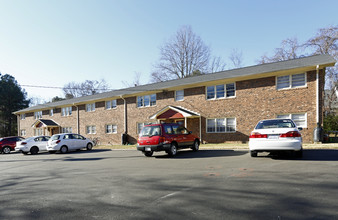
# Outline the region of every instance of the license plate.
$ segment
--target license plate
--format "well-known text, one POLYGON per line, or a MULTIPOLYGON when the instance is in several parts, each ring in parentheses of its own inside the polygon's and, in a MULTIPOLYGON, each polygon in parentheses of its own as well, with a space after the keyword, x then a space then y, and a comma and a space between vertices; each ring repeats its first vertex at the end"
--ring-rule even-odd
POLYGON ((277 134, 273 135, 269 135, 268 138, 269 139, 279 139, 279 135, 277 134))
POLYGON ((151 151, 151 148, 145 148, 145 151, 151 151))

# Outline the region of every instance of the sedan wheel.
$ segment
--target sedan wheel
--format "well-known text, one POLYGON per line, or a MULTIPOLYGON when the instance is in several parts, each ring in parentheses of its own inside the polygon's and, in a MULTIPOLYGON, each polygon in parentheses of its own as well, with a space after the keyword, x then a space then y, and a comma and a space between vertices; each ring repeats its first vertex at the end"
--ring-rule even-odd
POLYGON ((67 153, 68 151, 68 147, 67 146, 63 146, 60 148, 60 152, 63 154, 67 153))
POLYGON ((30 149, 30 153, 33 155, 38 154, 39 149, 37 149, 39 148, 35 146, 30 149))
POLYGON ((90 143, 88 143, 86 148, 87 150, 88 151, 92 150, 93 145, 90 143))
POLYGON ((9 154, 11 150, 10 147, 6 146, 2 149, 2 152, 5 154, 9 154))

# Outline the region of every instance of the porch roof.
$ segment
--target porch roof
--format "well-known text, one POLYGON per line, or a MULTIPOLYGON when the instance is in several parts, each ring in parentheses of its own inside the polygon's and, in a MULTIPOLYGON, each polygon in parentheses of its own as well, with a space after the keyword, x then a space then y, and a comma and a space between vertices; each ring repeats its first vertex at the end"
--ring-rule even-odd
POLYGON ((158 117, 159 116, 166 112, 170 110, 172 110, 180 114, 184 117, 186 118, 191 117, 199 117, 200 115, 200 114, 193 111, 192 111, 180 106, 171 106, 169 105, 157 112, 153 115, 148 118, 153 119, 157 119, 158 117))
POLYGON ((41 123, 43 127, 60 127, 60 125, 54 121, 49 119, 39 119, 33 123, 32 127, 36 127, 39 123, 41 123))

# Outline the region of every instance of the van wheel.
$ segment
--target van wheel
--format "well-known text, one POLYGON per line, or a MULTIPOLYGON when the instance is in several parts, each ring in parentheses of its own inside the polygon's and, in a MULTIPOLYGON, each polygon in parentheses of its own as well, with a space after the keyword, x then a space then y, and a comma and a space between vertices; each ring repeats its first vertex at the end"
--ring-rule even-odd
POLYGON ((64 146, 61 147, 60 150, 61 153, 64 154, 68 152, 68 147, 64 145, 64 146))
POLYGON ((33 155, 38 154, 39 148, 35 146, 34 146, 30 149, 30 153, 33 155))
POLYGON ((10 147, 6 146, 4 148, 3 146, 2 153, 5 154, 9 154, 11 150, 10 147))
POLYGON ((177 147, 175 143, 172 143, 168 152, 169 155, 171 156, 175 156, 177 153, 177 147))
POLYGON ((153 155, 153 151, 145 151, 143 152, 146 157, 151 157, 153 155))
POLYGON ((194 151, 198 151, 199 149, 199 141, 197 140, 195 140, 193 145, 191 149, 194 151))

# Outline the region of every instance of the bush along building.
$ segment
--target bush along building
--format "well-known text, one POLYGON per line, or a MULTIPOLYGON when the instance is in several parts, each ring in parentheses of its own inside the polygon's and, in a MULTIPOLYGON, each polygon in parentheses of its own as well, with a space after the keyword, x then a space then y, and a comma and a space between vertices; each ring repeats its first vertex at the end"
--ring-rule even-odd
POLYGON ((18 135, 24 136, 45 135, 68 132, 78 133, 90 138, 98 138, 101 144, 121 144, 124 136, 127 143, 136 143, 139 131, 145 124, 152 123, 175 122, 185 125, 192 132, 200 137, 203 143, 248 142, 250 133, 259 120, 275 118, 292 118, 298 126, 303 128, 302 134, 304 142, 313 142, 313 131, 317 124, 323 124, 325 67, 334 66, 336 61, 329 55, 317 55, 297 59, 253 66, 151 84, 122 89, 103 93, 33 106, 16 112, 18 123, 18 135))

